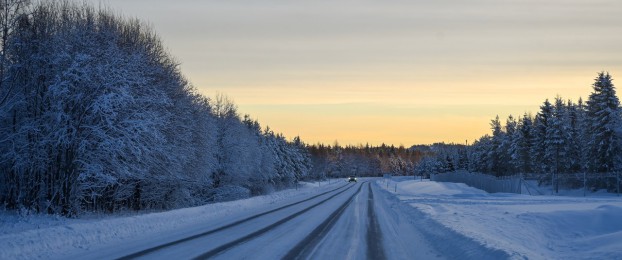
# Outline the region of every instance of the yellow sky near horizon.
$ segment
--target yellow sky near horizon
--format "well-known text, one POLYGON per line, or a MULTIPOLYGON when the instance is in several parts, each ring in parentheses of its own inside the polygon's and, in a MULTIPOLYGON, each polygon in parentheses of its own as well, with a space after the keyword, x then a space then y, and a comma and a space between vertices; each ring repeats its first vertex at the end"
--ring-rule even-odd
POLYGON ((353 103, 349 104, 287 105, 259 105, 245 104, 239 105, 240 112, 245 114, 249 111, 252 118, 258 119, 262 126, 267 125, 288 137, 299 136, 307 143, 319 143, 331 144, 337 141, 342 144, 364 144, 379 145, 383 143, 398 145, 430 144, 438 142, 455 143, 471 142, 479 137, 490 133, 489 122, 497 115, 504 119, 509 115, 521 116, 526 112, 536 113, 537 106, 497 106, 475 105, 452 106, 438 105, 414 106, 403 106, 387 104, 353 103), (382 116, 360 108, 363 107, 377 109, 386 113, 382 116), (333 111, 325 111, 333 107, 333 111))
MULTIPOLYGON (((237 88, 232 92, 227 93, 238 105, 241 113, 250 115, 254 118, 289 137, 300 135, 307 143, 333 143, 337 141, 342 144, 366 144, 379 145, 383 143, 396 145, 429 144, 437 142, 471 143, 482 135, 490 133, 489 122, 498 114, 504 122, 508 115, 518 117, 526 113, 536 114, 544 99, 553 99, 558 95, 565 99, 570 99, 576 102, 580 97, 586 99, 591 91, 591 84, 598 71, 586 73, 540 77, 532 76, 524 78, 495 78, 485 82, 473 81, 457 83, 427 82, 421 87, 411 86, 407 83, 400 85, 377 84, 381 87, 363 85, 346 87, 342 86, 310 87, 299 89, 285 87, 237 88), (452 84, 452 88, 442 88, 443 84, 452 84)), ((615 78, 616 72, 611 71, 615 78)), ((211 90, 205 93, 211 95, 211 90)))
POLYGON ((544 2, 533 0, 443 0, 437 1, 411 0, 303 0, 299 1, 261 0, 200 1, 196 0, 87 0, 129 16, 148 22, 158 34, 173 56, 179 60, 182 72, 199 91, 208 96, 223 92, 235 101, 241 114, 246 114, 290 138, 298 135, 307 143, 373 144, 409 145, 442 142, 469 143, 490 131, 489 123, 497 114, 504 120, 510 114, 519 116, 526 112, 537 113, 539 106, 546 98, 553 99, 558 95, 566 99, 588 98, 594 78, 599 71, 609 71, 615 79, 622 76, 622 0, 553 0, 544 2))

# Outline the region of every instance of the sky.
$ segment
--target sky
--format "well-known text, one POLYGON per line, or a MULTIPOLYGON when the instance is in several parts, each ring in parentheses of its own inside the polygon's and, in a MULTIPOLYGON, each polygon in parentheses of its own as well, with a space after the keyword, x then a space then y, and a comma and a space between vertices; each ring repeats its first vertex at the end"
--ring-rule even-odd
POLYGON ((489 121, 498 114, 503 121, 511 114, 517 117, 530 112, 535 115, 544 99, 559 96, 576 101, 580 97, 587 98, 598 71, 609 71, 615 80, 622 75, 622 1, 610 0, 378 0, 86 0, 97 5, 103 5, 124 16, 143 20, 156 31, 171 54, 179 61, 182 72, 199 91, 209 97, 221 92, 235 101, 241 114, 246 114, 290 138, 298 135, 307 143, 373 144, 413 145, 440 142, 470 143, 490 131, 489 121))

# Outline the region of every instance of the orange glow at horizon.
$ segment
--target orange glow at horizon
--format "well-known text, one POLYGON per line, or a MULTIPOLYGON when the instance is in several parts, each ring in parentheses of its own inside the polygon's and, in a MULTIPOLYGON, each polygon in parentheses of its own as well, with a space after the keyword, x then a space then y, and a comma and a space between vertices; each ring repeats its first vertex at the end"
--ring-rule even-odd
MULTIPOLYGON (((585 73, 560 73, 556 76, 550 74, 523 78, 518 75, 496 78, 483 83, 476 80, 461 82, 426 82, 415 84, 411 82, 398 82, 369 84, 359 83, 338 83, 343 85, 312 87, 313 82, 303 83, 290 87, 241 87, 218 90, 230 96, 239 107, 240 114, 248 114, 253 118, 258 119, 261 124, 283 134, 289 138, 300 136, 305 143, 313 144, 317 143, 332 144, 337 141, 342 145, 357 145, 361 144, 407 146, 418 144, 430 144, 439 142, 454 143, 470 143, 482 136, 490 133, 489 121, 498 115, 504 124, 509 114, 517 118, 522 116, 526 113, 534 115, 539 111, 539 106, 547 99, 551 100, 558 96, 575 102, 580 98, 586 99, 591 91, 591 84, 598 71, 590 71, 585 73), (417 87, 413 85, 421 85, 426 87, 417 87)), ((213 95, 214 91, 203 91, 207 95, 213 95)), ((616 71, 610 71, 615 79, 616 71)))

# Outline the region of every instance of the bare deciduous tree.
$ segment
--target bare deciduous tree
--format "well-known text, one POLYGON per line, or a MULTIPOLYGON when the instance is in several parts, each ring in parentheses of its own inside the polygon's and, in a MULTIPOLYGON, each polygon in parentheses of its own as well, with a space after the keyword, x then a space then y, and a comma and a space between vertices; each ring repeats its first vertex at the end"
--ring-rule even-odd
POLYGON ((30 0, 0 0, 0 105, 2 105, 7 99, 10 93, 11 89, 6 87, 4 83, 5 79, 5 73, 7 62, 7 50, 9 38, 17 25, 18 19, 26 14, 25 10, 27 9, 30 4, 30 0))

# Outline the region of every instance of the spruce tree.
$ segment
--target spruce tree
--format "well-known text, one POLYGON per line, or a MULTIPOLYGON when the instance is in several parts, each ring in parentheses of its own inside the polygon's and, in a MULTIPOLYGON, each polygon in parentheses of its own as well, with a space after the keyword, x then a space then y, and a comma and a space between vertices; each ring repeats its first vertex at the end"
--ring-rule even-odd
POLYGON ((550 171, 549 173, 553 175, 553 184, 555 187, 555 191, 558 192, 558 175, 565 171, 566 160, 565 147, 566 142, 564 125, 565 123, 565 105, 563 101, 559 96, 555 100, 555 104, 549 126, 546 130, 545 147, 545 162, 547 165, 546 169, 550 171))
POLYGON ((541 107, 540 106, 541 111, 537 114, 534 121, 533 134, 532 133, 533 138, 532 149, 531 153, 534 164, 534 170, 546 173, 551 171, 547 167, 549 165, 545 159, 546 145, 546 133, 549 126, 551 124, 552 112, 553 109, 551 104, 547 98, 541 107))
POLYGON ((545 152, 545 160, 551 173, 560 173, 564 171, 564 164, 565 152, 564 147, 566 142, 564 125, 565 123, 565 105, 563 101, 559 96, 555 100, 555 105, 553 109, 549 127, 546 129, 545 152))
POLYGON ((503 148, 502 150, 503 139, 505 138, 505 134, 502 130, 502 128, 498 115, 494 120, 492 120, 490 124, 493 135, 491 141, 491 148, 489 151, 489 166, 490 172, 497 176, 502 176, 504 168, 503 165, 505 163, 503 160, 503 148))
POLYGON ((578 161, 579 171, 584 173, 588 171, 589 161, 588 157, 589 153, 589 138, 590 134, 588 124, 589 126, 589 121, 587 115, 587 110, 586 105, 582 98, 579 98, 576 106, 577 118, 577 137, 578 155, 578 161))
POLYGON ((511 115, 509 115, 506 121, 505 130, 505 134, 503 137, 501 148, 501 158, 503 162, 504 173, 507 175, 511 175, 517 172, 515 165, 512 163, 512 157, 514 146, 514 139, 516 136, 518 121, 511 115))
POLYGON ((529 114, 525 113, 523 117, 519 119, 517 130, 515 131, 512 145, 512 161, 516 169, 521 173, 532 173, 533 171, 532 161, 530 157, 531 148, 533 140, 532 135, 533 130, 533 125, 532 118, 529 114))
POLYGON ((569 100, 567 103, 567 125, 566 123, 567 131, 565 145, 564 149, 567 157, 567 168, 568 173, 577 173, 581 171, 581 153, 580 151, 582 147, 581 144, 581 127, 582 121, 581 113, 580 109, 578 105, 569 100))
POLYGON ((593 85, 593 92, 591 93, 587 102, 587 113, 589 124, 589 153, 590 171, 597 173, 605 173, 614 171, 614 166, 615 156, 620 152, 619 143, 619 137, 615 131, 619 124, 619 101, 611 77, 609 73, 601 72, 597 76, 593 85))

